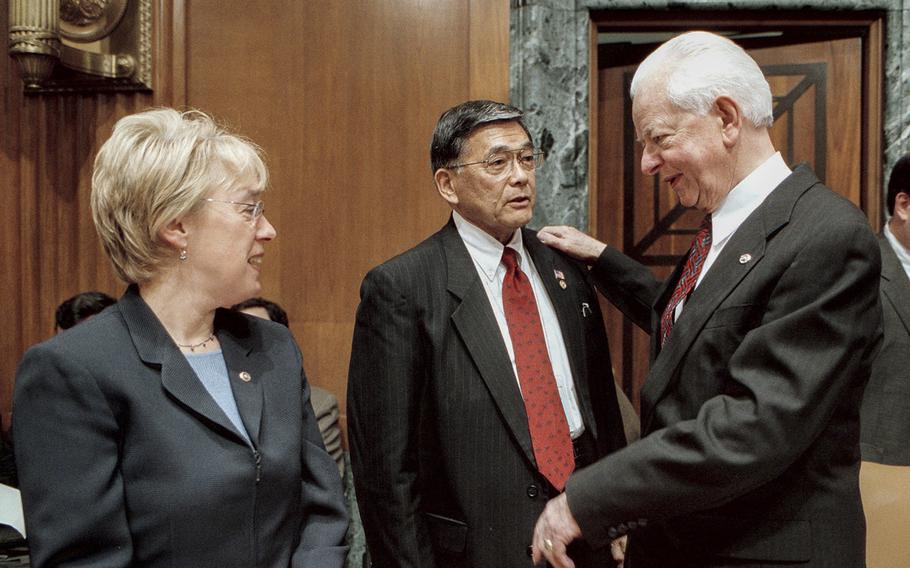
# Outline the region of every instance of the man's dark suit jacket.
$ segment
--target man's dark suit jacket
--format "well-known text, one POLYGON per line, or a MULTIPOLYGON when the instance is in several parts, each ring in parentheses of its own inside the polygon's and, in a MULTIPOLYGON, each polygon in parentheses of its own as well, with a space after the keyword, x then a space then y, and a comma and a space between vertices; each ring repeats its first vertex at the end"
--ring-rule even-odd
POLYGON ((247 443, 207 391, 135 287, 130 287, 122 299, 99 315, 29 350, 19 367, 15 389, 13 419, 17 462, 33 566, 270 567, 342 567, 346 551, 343 541, 347 525, 338 472, 332 459, 325 453, 309 402, 309 388, 302 372, 300 351, 284 326, 227 310, 217 310, 215 325, 240 415, 256 450, 247 443), (239 379, 243 370, 251 376, 249 383, 239 379))
POLYGON ((873 365, 872 375, 864 396, 861 414, 862 431, 861 442, 863 460, 890 465, 910 466, 910 281, 899 260, 887 239, 881 234, 879 241, 882 259, 881 286, 884 339, 881 350, 873 365))
MULTIPOLYGON (((353 341, 348 394, 349 433, 358 502, 374 567, 505 568, 532 566, 528 551, 536 521, 548 499, 557 494, 535 467, 524 404, 494 313, 469 253, 451 220, 444 228, 416 247, 370 271, 363 282, 353 341)), ((598 457, 624 445, 624 434, 617 403, 606 336, 595 292, 581 266, 542 245, 531 231, 523 230, 524 245, 541 276, 559 319, 585 425, 596 440, 598 457), (567 287, 561 288, 555 271, 561 271, 567 287)), ((575 551, 579 566, 591 566, 590 548, 575 551)))
MULTIPOLYGON (((630 568, 799 566, 809 568, 863 568, 865 525, 858 484, 859 456, 859 404, 881 336, 881 314, 878 295, 880 259, 873 234, 860 210, 822 185, 810 170, 801 165, 742 223, 687 301, 663 350, 657 346, 658 333, 652 333, 652 364, 642 391, 642 440, 571 476, 567 486, 568 503, 586 538, 596 544, 631 531, 630 568)), ((609 247, 597 261, 592 273, 612 302, 645 331, 658 330, 660 316, 678 279, 681 267, 665 282, 658 282, 647 268, 609 247)))

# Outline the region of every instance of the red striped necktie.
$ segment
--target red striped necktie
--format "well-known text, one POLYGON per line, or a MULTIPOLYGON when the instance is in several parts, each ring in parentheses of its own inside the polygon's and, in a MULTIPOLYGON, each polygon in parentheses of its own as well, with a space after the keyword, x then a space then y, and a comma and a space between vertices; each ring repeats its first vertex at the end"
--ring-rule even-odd
POLYGON ((503 306, 513 347, 517 372, 525 404, 534 454, 539 470, 553 486, 562 491, 569 476, 575 468, 573 446, 544 337, 540 316, 530 282, 520 270, 516 250, 506 247, 501 261, 507 269, 503 284, 503 306))
POLYGON ((674 322, 674 313, 677 305, 691 293, 698 279, 700 272, 710 248, 712 238, 711 229, 711 217, 709 213, 704 219, 689 250, 688 256, 679 280, 669 302, 662 313, 661 322, 661 339, 660 343, 662 347, 670 335, 674 322))

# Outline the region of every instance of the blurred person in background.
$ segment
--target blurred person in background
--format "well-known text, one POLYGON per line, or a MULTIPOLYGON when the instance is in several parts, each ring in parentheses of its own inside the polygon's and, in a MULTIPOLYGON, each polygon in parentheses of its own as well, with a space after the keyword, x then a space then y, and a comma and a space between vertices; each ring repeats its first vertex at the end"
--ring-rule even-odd
MULTIPOLYGON (((92 317, 102 311, 107 307, 116 303, 115 299, 101 292, 95 291, 78 293, 59 304, 55 311, 55 332, 58 333, 92 317)), ((0 434, 5 434, 6 440, 0 435, 0 483, 14 487, 18 487, 12 439, 12 430, 4 433, 1 420, 0 423, 0 434)))
POLYGON ((90 291, 77 294, 61 303, 55 311, 55 325, 58 332, 71 328, 77 324, 88 319, 101 312, 107 307, 116 303, 115 299, 102 292, 94 291, 90 291))
MULTIPOLYGON (((340 474, 344 476, 344 450, 342 446, 342 436, 339 421, 340 412, 337 398, 331 392, 316 386, 311 386, 311 402, 325 447, 330 456, 336 461, 340 474)), ((270 320, 289 328, 289 320, 286 311, 276 303, 261 297, 254 297, 234 305, 231 309, 264 319, 270 320)))
POLYGON ((882 348, 873 365, 871 378, 864 395, 861 413, 861 446, 863 460, 887 465, 910 466, 910 154, 897 161, 891 173, 886 200, 890 217, 878 238, 882 261, 880 288, 883 317, 884 340, 882 348))

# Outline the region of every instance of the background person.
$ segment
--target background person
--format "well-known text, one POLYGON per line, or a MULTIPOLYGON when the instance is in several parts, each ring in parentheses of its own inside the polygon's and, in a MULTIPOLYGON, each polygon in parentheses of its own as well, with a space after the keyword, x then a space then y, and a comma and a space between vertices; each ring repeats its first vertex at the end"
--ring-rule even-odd
POLYGON ((266 245, 277 233, 262 213, 261 195, 267 185, 267 171, 254 145, 217 127, 204 113, 159 109, 122 118, 96 158, 92 184, 92 211, 97 230, 119 276, 131 285, 117 304, 96 317, 29 350, 20 365, 15 386, 13 417, 17 460, 33 566, 219 566, 232 567, 343 566, 346 520, 337 470, 322 447, 297 346, 287 329, 222 308, 260 292, 259 275, 266 245))
MULTIPOLYGON (((344 477, 344 451, 342 445, 342 436, 339 421, 339 408, 337 399, 331 392, 316 386, 311 386, 311 395, 310 400, 325 447, 330 456, 335 460, 340 474, 344 477)), ((260 297, 254 297, 234 305, 231 309, 278 323, 289 329, 289 321, 286 311, 276 303, 260 297)))
POLYGON ((102 292, 94 291, 89 291, 77 294, 61 303, 55 311, 55 324, 57 332, 68 329, 85 320, 101 312, 105 308, 116 303, 115 299, 102 292))
POLYGON ((891 171, 886 201, 890 219, 884 226, 878 239, 882 260, 882 267, 880 283, 884 338, 881 350, 873 365, 871 378, 864 395, 861 416, 862 431, 861 442, 863 460, 886 465, 910 466, 910 154, 899 159, 891 171))
POLYGON ((641 63, 631 83, 634 129, 643 146, 641 172, 662 177, 682 205, 707 214, 688 255, 666 282, 658 281, 647 267, 569 227, 543 228, 540 239, 593 265, 592 274, 610 300, 651 336, 651 368, 641 392, 642 440, 576 473, 568 481, 565 494, 550 502, 535 529, 535 555, 558 567, 569 565, 562 553, 565 544, 580 536, 597 545, 631 532, 628 555, 633 568, 796 565, 807 568, 863 568, 865 525, 859 489, 859 405, 882 334, 878 292, 879 250, 863 213, 823 185, 805 165, 791 171, 772 144, 768 130, 773 120, 770 89, 757 64, 736 43, 707 32, 691 32, 667 41, 641 63))
MULTIPOLYGON (((55 310, 55 331, 60 332, 90 318, 99 313, 109 306, 115 304, 116 300, 101 292, 91 291, 77 294, 61 303, 55 310)), ((16 488, 18 483, 12 439, 12 430, 6 433, 7 440, 1 434, 5 432, 3 428, 2 419, 0 419, 0 483, 16 488)))
MULTIPOLYGON (((96 315, 109 306, 115 304, 116 300, 102 292, 94 291, 90 291, 77 294, 63 301, 55 310, 55 331, 59 332, 70 328, 96 315)), ((12 431, 7 433, 9 441, 0 438, 0 483, 14 487, 18 486, 12 440, 12 431)), ((1 420, 0 422, 0 432, 4 432, 1 420)))
MULTIPOLYGON (((421 244, 371 270, 363 281, 353 340, 348 389, 349 436, 356 491, 371 556, 376 567, 503 568, 530 567, 531 530, 547 499, 561 492, 566 474, 625 444, 604 328, 596 296, 584 267, 542 245, 524 226, 530 221, 535 201, 535 171, 539 158, 517 108, 490 101, 470 101, 446 110, 437 123, 430 152, 437 191, 453 210, 448 224, 421 244)), ((604 560, 581 542, 571 552, 578 566, 603 566, 604 560)))
POLYGON ((884 338, 881 350, 873 364, 871 377, 865 392, 861 409, 861 440, 862 462, 860 480, 867 525, 867 567, 872 568, 888 567, 906 564, 910 556, 910 544, 904 536, 904 529, 910 522, 910 393, 910 156, 903 156, 891 170, 886 200, 890 219, 885 224, 878 238, 882 261, 880 285, 884 338))

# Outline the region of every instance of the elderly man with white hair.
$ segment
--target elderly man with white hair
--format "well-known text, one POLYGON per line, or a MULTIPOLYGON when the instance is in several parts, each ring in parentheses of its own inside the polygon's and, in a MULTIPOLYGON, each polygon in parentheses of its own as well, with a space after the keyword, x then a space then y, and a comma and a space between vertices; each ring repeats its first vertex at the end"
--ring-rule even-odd
POLYGON ((593 277, 607 297, 651 337, 651 368, 641 393, 642 440, 572 474, 563 493, 550 501, 535 527, 533 556, 556 567, 573 566, 564 546, 578 538, 603 546, 628 533, 627 567, 642 568, 779 566, 861 568, 864 564, 865 523, 859 490, 859 406, 881 338, 881 311, 878 297, 880 258, 877 243, 862 212, 826 187, 804 164, 791 170, 773 146, 768 130, 773 120, 770 89, 757 64, 735 43, 707 32, 691 32, 667 41, 643 61, 631 84, 635 130, 643 149, 641 170, 662 178, 684 206, 702 211, 706 216, 686 257, 666 281, 659 281, 644 265, 570 227, 547 227, 540 231, 540 240, 590 264, 593 277))

